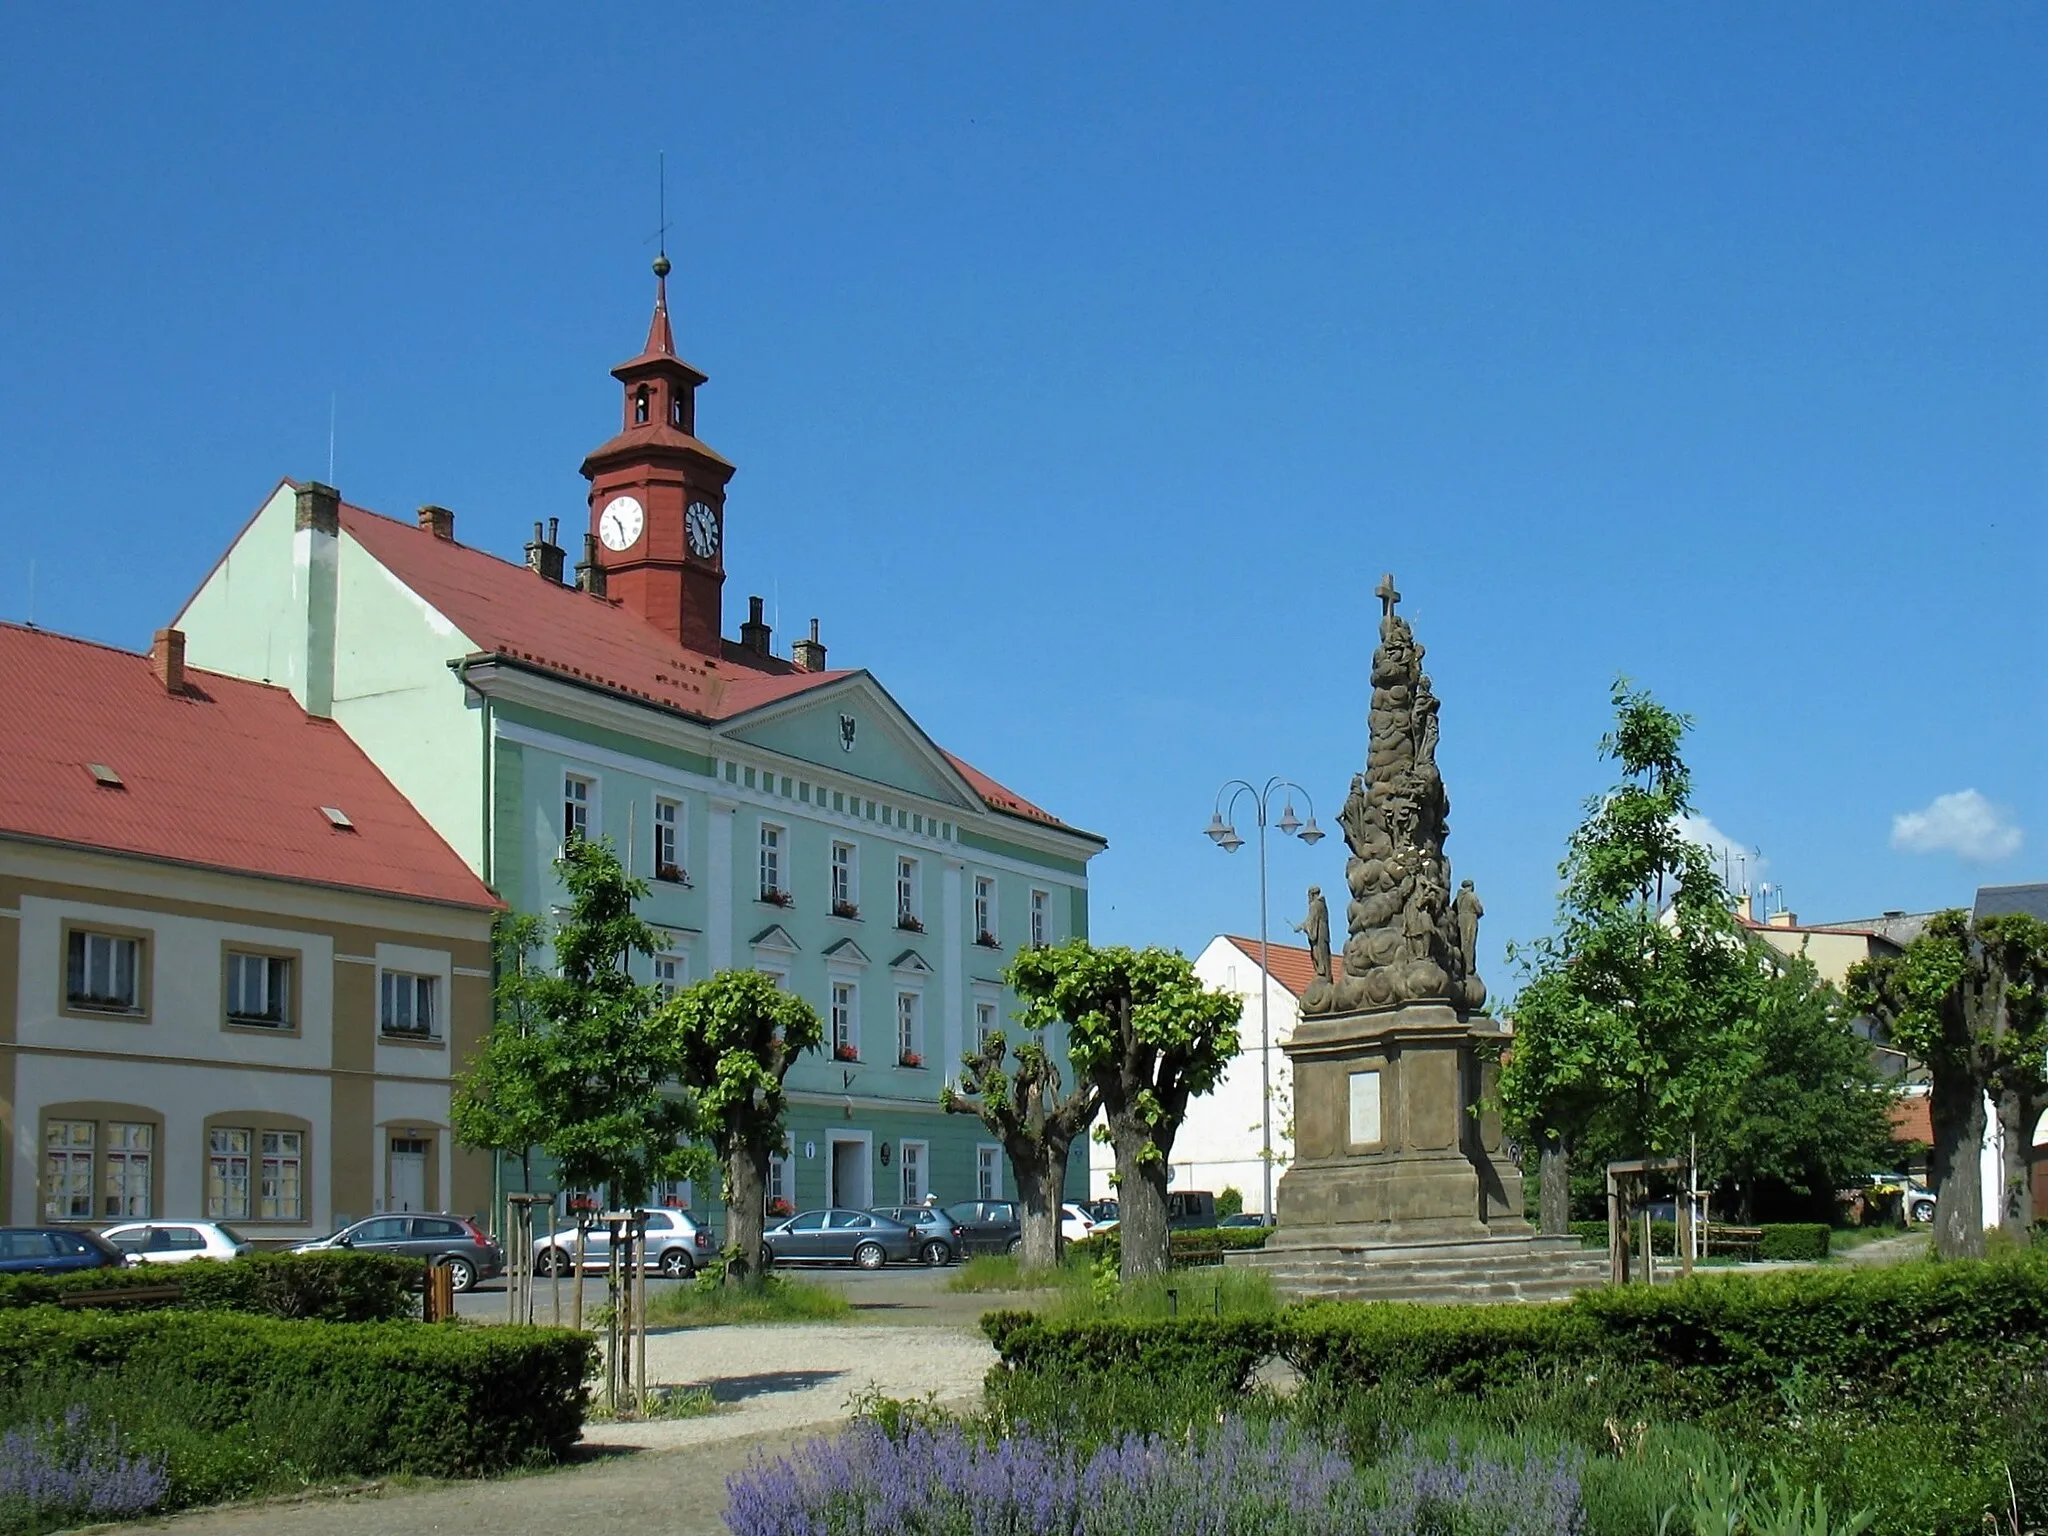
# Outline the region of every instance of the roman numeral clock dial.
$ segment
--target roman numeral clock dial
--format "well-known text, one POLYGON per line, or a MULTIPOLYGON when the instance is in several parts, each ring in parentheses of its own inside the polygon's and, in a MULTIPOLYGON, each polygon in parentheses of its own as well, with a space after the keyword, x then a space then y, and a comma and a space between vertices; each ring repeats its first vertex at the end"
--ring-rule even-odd
POLYGON ((690 552, 699 559, 708 560, 715 558, 719 548, 720 530, 717 515, 710 505, 702 501, 693 501, 686 510, 686 535, 690 552))
POLYGON ((609 502, 600 514, 598 533, 605 547, 614 552, 621 552, 630 548, 639 541, 644 525, 644 511, 639 501, 631 495, 619 495, 609 502))

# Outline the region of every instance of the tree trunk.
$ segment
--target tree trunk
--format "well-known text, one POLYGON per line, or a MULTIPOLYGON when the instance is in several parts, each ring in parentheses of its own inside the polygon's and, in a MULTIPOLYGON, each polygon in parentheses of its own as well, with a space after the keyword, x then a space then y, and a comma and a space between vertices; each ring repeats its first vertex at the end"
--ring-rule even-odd
POLYGON ((725 1284, 735 1285, 759 1278, 769 1153, 766 1145, 738 1147, 728 1162, 729 1201, 726 1208, 726 1245, 728 1256, 725 1284))
POLYGON ((1565 1138, 1560 1133, 1545 1131, 1542 1136, 1539 1152, 1539 1230, 1545 1236, 1569 1236, 1570 1228, 1569 1149, 1565 1138))
POLYGON ((2001 1139, 2001 1187, 1999 1191, 1999 1227, 2009 1235, 2024 1240, 2032 1221, 2032 1202, 2029 1181, 2032 1134, 2039 1117, 2040 1105, 2029 1095, 2007 1090, 1998 1095, 1997 1108, 2001 1139))
POLYGON ((1126 1284, 1137 1279, 1163 1275, 1170 1269, 1170 1246, 1167 1211, 1167 1166, 1163 1158, 1141 1161, 1142 1154, 1152 1144, 1147 1129, 1133 1119, 1113 1119, 1110 1126, 1116 1158, 1119 1206, 1118 1230, 1121 1253, 1121 1278, 1126 1284))
MULTIPOLYGON (((1983 1091, 1975 1074, 1945 1062, 1933 1064, 1930 1105, 1933 1145, 1930 1154, 1930 1176, 1936 1187, 1935 1238, 1937 1254, 1945 1258, 1981 1257, 1984 1251, 1981 1163, 1986 1120, 1983 1091)), ((1969 1059, 1964 1051, 1954 1054, 1969 1059)))
POLYGON ((1020 1157, 1014 1149, 1011 1154, 1012 1172, 1022 1213, 1022 1236, 1021 1267, 1026 1270, 1046 1270, 1057 1266, 1061 1200, 1068 1156, 1064 1147, 1056 1153, 1050 1145, 1042 1142, 1035 1147, 1036 1157, 1020 1157))

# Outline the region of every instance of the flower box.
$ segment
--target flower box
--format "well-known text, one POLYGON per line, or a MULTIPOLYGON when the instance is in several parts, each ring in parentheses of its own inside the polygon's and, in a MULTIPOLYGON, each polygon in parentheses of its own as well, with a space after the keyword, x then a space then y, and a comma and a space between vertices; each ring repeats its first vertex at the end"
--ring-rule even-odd
POLYGON ((686 886, 690 883, 685 870, 677 864, 664 863, 657 866, 655 877, 658 881, 686 886))
POLYGON ((900 930, 917 933, 925 933, 925 926, 920 919, 910 912, 900 912, 896 921, 896 928, 900 930))
POLYGON ((921 1055, 915 1052, 904 1052, 899 1057, 899 1066, 910 1068, 922 1068, 924 1064, 921 1055))
POLYGON ((859 915, 859 907, 854 903, 839 900, 835 900, 832 904, 832 915, 839 918, 850 919, 857 919, 859 915))
POLYGON ((779 1196, 768 1201, 766 1207, 766 1215, 771 1218, 785 1218, 795 1213, 791 1202, 779 1196))
POLYGON ((999 949, 1001 946, 999 941, 993 933, 984 930, 978 934, 975 941, 977 945, 992 949, 999 949))
POLYGON ((793 907, 793 897, 788 891, 775 888, 762 888, 759 898, 761 902, 783 908, 793 907))
POLYGON ((850 1044, 840 1044, 834 1048, 834 1059, 843 1062, 858 1062, 860 1058, 856 1047, 850 1044))

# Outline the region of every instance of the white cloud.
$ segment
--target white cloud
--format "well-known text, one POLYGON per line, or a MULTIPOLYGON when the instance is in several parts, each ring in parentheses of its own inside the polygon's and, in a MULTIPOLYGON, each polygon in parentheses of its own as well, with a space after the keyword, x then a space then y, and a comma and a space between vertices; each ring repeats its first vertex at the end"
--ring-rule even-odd
POLYGON ((2012 821, 2009 809, 1994 804, 1972 788, 1937 796, 1923 809, 1894 815, 1890 839, 1892 848, 1915 853, 1949 852, 1972 861, 1996 861, 2010 856, 2021 847, 2024 832, 2012 821))
POLYGON ((1726 835, 1708 817, 1693 814, 1677 818, 1677 829, 1687 840, 1705 847, 1713 858, 1717 871, 1725 867, 1730 892, 1738 892, 1746 879, 1750 889, 1755 890, 1768 879, 1769 861, 1756 849, 1726 835))

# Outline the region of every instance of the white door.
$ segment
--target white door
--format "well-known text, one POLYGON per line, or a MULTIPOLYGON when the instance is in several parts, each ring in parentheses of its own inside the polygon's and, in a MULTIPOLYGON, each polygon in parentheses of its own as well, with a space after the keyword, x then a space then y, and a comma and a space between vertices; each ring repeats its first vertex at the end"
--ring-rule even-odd
POLYGON ((424 1209, 426 1204, 428 1142, 395 1137, 390 1143, 388 1165, 389 1196, 386 1209, 393 1211, 415 1211, 424 1209))

